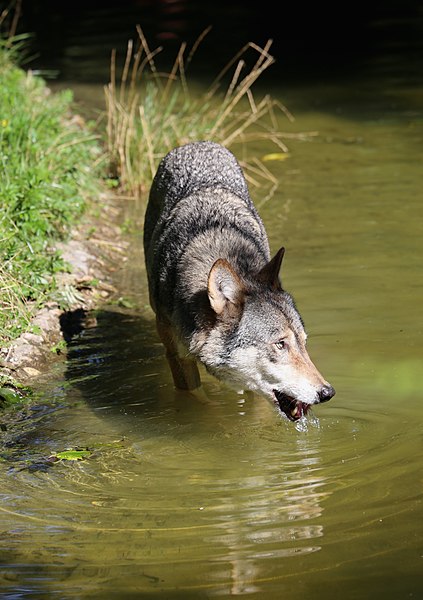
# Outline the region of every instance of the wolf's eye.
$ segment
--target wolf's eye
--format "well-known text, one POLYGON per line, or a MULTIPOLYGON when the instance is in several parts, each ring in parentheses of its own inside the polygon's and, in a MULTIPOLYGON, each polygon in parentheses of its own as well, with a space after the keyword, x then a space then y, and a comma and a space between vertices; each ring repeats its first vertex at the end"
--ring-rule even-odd
POLYGON ((277 349, 282 350, 287 348, 287 345, 285 341, 283 340, 279 340, 279 341, 275 343, 275 345, 277 349))

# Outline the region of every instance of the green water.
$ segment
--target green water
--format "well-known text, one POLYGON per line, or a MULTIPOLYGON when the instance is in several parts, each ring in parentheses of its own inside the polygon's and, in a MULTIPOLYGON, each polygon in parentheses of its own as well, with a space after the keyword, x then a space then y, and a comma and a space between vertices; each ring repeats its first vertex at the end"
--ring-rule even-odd
MULTIPOLYGON (((236 395, 205 374, 203 383, 210 402, 206 403, 173 389, 147 300, 140 235, 134 235, 131 261, 121 269, 120 286, 138 302, 135 309, 103 308, 94 324, 71 342, 66 362, 57 362, 40 386, 41 399, 33 418, 4 434, 13 455, 0 465, 1 562, 0 585, 1 598, 206 598, 239 595, 263 599, 382 599, 419 598, 423 595, 422 418, 423 414, 422 357, 422 94, 417 87, 402 87, 393 80, 372 83, 367 80, 335 87, 327 85, 272 90, 293 112, 297 121, 286 125, 286 132, 319 132, 305 140, 287 139, 289 158, 267 164, 281 183, 273 198, 263 203, 261 191, 250 189, 263 218, 274 252, 282 243, 287 249, 282 275, 284 286, 293 294, 308 329, 310 353, 319 369, 338 391, 332 401, 315 409, 307 431, 297 431, 292 423, 278 416, 266 401, 236 395), (80 462, 47 462, 52 453, 78 447, 94 449, 91 458, 80 462)), ((263 144, 253 148, 258 157, 275 150, 263 144)))

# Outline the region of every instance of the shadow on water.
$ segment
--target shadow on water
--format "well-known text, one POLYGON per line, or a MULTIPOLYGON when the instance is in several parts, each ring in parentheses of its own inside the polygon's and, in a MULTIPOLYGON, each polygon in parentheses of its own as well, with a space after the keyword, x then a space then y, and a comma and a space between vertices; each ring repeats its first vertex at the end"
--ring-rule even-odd
POLYGON ((164 355, 164 349, 157 336, 154 320, 132 311, 106 309, 93 313, 76 312, 65 314, 62 324, 68 344, 66 368, 65 376, 72 386, 77 387, 87 405, 98 414, 111 419, 133 417, 140 421, 147 418, 160 415, 162 411, 175 407, 175 416, 184 411, 188 405, 193 409, 198 403, 197 397, 174 389, 169 370, 164 355))
POLYGON ((140 23, 152 47, 163 45, 171 49, 172 58, 166 59, 172 63, 181 42, 187 42, 190 48, 201 32, 211 25, 212 29, 197 49, 198 59, 192 65, 196 74, 216 69, 216 74, 227 60, 249 41, 264 45, 269 38, 274 40, 273 51, 277 58, 273 77, 302 81, 321 80, 322 76, 333 79, 344 76, 347 70, 350 77, 365 68, 367 59, 376 57, 381 59, 380 70, 386 67, 384 56, 402 55, 403 69, 412 70, 420 55, 422 19, 420 3, 415 0, 368 3, 358 0, 348 7, 348 15, 335 14, 332 4, 284 3, 280 16, 275 18, 274 4, 268 0, 263 2, 234 0, 230 3, 220 0, 210 3, 199 3, 192 0, 169 2, 162 0, 129 0, 122 5, 107 1, 101 5, 80 0, 71 2, 34 1, 25 3, 20 25, 24 31, 34 32, 33 51, 36 56, 35 67, 57 70, 59 76, 68 80, 102 80, 106 79, 111 49, 117 48, 119 56, 124 56, 128 38, 135 37, 135 24, 140 23))
POLYGON ((158 409, 157 389, 166 384, 162 346, 157 338, 154 321, 132 312, 122 311, 118 310, 104 310, 89 314, 82 311, 65 315, 62 324, 68 344, 65 378, 78 387, 87 405, 94 410, 102 411, 104 415, 122 415, 128 412, 141 417, 158 409))
POLYGON ((161 355, 160 345, 154 343, 155 329, 153 320, 149 320, 140 315, 118 310, 105 310, 89 314, 82 310, 63 314, 61 324, 68 347, 66 377, 72 381, 79 381, 80 387, 91 395, 90 386, 100 379, 111 397, 116 396, 116 402, 124 402, 124 396, 119 398, 118 390, 129 386, 137 388, 140 382, 134 380, 140 373, 140 363, 148 363, 156 358, 153 348, 157 348, 156 355, 161 355))

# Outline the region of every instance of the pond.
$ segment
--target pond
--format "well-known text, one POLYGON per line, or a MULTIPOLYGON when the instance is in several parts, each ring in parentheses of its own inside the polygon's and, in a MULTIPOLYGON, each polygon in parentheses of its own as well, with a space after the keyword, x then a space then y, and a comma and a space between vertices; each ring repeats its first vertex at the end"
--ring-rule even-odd
MULTIPOLYGON (((421 468, 423 401, 422 368, 422 252, 423 248, 421 88, 388 76, 383 79, 359 78, 341 84, 273 85, 271 93, 289 107, 297 119, 286 127, 286 132, 318 132, 304 139, 287 139, 288 158, 268 165, 280 182, 273 197, 263 202, 259 189, 250 190, 266 226, 273 252, 282 244, 287 248, 282 274, 284 285, 295 297, 309 334, 309 351, 319 369, 338 391, 330 403, 317 407, 303 432, 278 414, 266 400, 235 394, 204 373, 205 401, 174 389, 148 303, 141 230, 132 235, 131 259, 119 275, 119 287, 134 300, 135 308, 105 307, 90 317, 88 327, 70 342, 66 360, 56 362, 39 386, 40 399, 31 418, 21 424, 0 474, 1 552, 0 590, 3 598, 206 598, 239 595, 265 599, 381 598, 385 600, 422 597, 423 533, 422 479, 421 468), (48 458, 69 448, 91 450, 90 456, 80 461, 53 461, 48 458)), ((266 143, 252 148, 258 158, 271 151, 266 143)))

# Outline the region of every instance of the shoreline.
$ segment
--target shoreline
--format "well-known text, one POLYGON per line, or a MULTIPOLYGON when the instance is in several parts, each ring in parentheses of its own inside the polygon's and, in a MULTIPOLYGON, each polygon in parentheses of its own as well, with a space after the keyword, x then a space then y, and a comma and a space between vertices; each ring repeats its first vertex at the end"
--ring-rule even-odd
MULTIPOLYGON (((5 388, 29 387, 38 377, 42 376, 55 356, 62 353, 66 342, 71 338, 76 316, 81 323, 81 316, 87 311, 99 308, 101 304, 119 293, 113 282, 113 274, 122 262, 126 262, 129 243, 124 239, 119 222, 123 208, 118 195, 102 191, 99 199, 101 206, 101 217, 95 217, 90 205, 68 240, 55 245, 70 268, 70 272, 57 273, 58 290, 67 298, 67 307, 62 309, 57 301, 49 301, 35 313, 31 321, 32 329, 37 333, 25 332, 4 348, 0 348, 0 380, 5 388)), ((98 208, 98 204, 93 203, 92 208, 98 208)))

